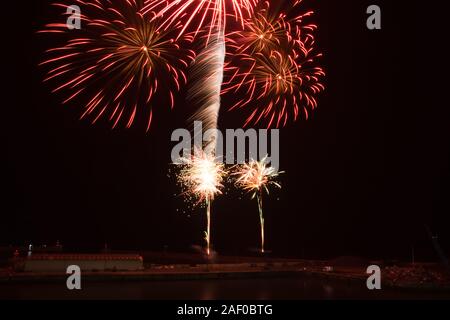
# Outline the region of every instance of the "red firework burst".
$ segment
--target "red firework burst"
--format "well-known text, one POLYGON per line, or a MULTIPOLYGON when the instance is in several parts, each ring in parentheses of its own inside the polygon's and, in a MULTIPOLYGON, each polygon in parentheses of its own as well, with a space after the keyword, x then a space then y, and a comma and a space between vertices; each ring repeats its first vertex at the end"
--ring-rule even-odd
POLYGON ((157 11, 157 17, 165 17, 165 22, 160 26, 165 30, 173 26, 181 26, 180 35, 184 34, 191 26, 196 35, 204 26, 209 26, 209 37, 215 30, 222 31, 226 30, 227 16, 234 16, 235 20, 241 23, 243 28, 245 18, 251 16, 254 7, 259 0, 146 0, 146 4, 143 10, 144 13, 151 11, 157 11))
MULTIPOLYGON (((46 25, 45 29, 39 32, 61 37, 61 45, 46 51, 47 58, 39 65, 49 68, 44 82, 52 82, 56 84, 53 93, 60 92, 66 94, 65 103, 76 99, 84 104, 84 111, 81 118, 91 117, 93 124, 103 117, 108 118, 114 129, 122 123, 129 129, 137 117, 147 117, 147 132, 151 126, 153 114, 152 104, 157 97, 159 101, 164 101, 173 108, 174 104, 174 94, 186 81, 184 70, 195 55, 192 51, 182 49, 179 43, 186 39, 175 40, 177 31, 158 31, 158 20, 152 20, 141 13, 143 2, 139 0, 96 0, 92 2, 85 2, 81 0, 71 0, 70 5, 75 4, 81 7, 82 30, 69 30, 66 24, 61 22, 46 25)), ((69 4, 58 3, 54 6, 64 8, 64 15, 69 4)), ((64 16, 62 21, 67 21, 64 16)))
POLYGON ((314 110, 317 106, 316 95, 325 89, 321 81, 325 74, 322 68, 317 65, 317 59, 322 55, 315 53, 315 43, 313 34, 317 27, 312 24, 304 24, 304 18, 310 16, 312 12, 291 16, 301 1, 296 1, 287 12, 271 11, 268 2, 264 2, 261 8, 254 10, 258 13, 246 20, 244 30, 231 33, 227 37, 232 53, 226 67, 228 78, 224 85, 223 93, 244 93, 245 97, 236 102, 230 109, 250 109, 245 125, 264 123, 268 127, 284 127, 290 119, 297 120, 303 112, 305 119, 309 117, 309 110, 314 110))

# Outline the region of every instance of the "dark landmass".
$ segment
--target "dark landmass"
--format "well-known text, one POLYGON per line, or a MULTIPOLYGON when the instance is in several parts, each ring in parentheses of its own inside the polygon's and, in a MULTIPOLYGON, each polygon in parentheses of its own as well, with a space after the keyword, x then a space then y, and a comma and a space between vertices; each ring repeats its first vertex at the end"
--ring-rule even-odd
MULTIPOLYGON (((398 288, 414 290, 450 291, 450 275, 444 267, 433 263, 420 263, 412 264, 388 261, 370 261, 357 257, 342 257, 328 261, 289 259, 278 258, 268 255, 264 256, 240 257, 214 255, 209 258, 203 254, 142 252, 141 255, 144 259, 144 270, 138 271, 128 271, 114 270, 83 273, 83 277, 90 281, 172 281, 187 280, 273 278, 306 276, 324 279, 330 279, 365 283, 369 275, 366 273, 368 265, 379 265, 382 269, 382 283, 384 287, 398 288)), ((3 258, 3 266, 0 270, 0 283, 35 282, 45 282, 60 281, 68 277, 65 273, 43 273, 23 272, 15 270, 11 261, 7 263, 3 258)))

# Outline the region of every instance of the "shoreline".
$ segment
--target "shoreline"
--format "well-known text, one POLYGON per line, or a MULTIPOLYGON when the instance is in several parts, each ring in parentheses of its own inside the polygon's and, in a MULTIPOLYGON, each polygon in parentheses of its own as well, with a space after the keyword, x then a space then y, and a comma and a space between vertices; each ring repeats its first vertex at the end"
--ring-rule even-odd
MULTIPOLYGON (((281 263, 278 265, 258 265, 254 264, 248 265, 239 264, 235 265, 212 265, 214 264, 193 266, 180 265, 160 266, 157 268, 146 269, 142 271, 117 271, 83 272, 83 279, 89 282, 140 282, 163 281, 189 281, 222 280, 253 279, 272 278, 309 277, 318 279, 336 281, 349 282, 358 282, 364 285, 368 277, 363 273, 335 271, 337 272, 325 272, 321 270, 303 267, 298 264, 288 265, 281 263)), ((67 280, 68 275, 63 273, 47 273, 13 272, 4 270, 0 275, 0 284, 55 283, 67 280)), ((409 281, 393 281, 389 279, 382 279, 382 287, 388 289, 427 292, 438 292, 450 293, 450 283, 441 284, 431 283, 416 283, 409 281)))

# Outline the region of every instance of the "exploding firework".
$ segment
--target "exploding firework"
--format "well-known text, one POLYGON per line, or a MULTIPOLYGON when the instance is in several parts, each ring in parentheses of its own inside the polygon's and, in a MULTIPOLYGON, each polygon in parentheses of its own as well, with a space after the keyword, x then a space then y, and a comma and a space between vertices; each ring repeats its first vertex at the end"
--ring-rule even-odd
MULTIPOLYGON (((139 0, 118 0, 113 2, 108 0, 98 0, 91 2, 85 2, 81 0, 74 0, 69 3, 81 7, 81 15, 82 29, 70 31, 65 23, 48 24, 41 32, 61 37, 61 46, 46 51, 47 58, 39 65, 50 68, 44 82, 55 82, 56 86, 52 93, 63 92, 66 97, 64 104, 76 99, 85 106, 81 119, 90 117, 95 124, 101 117, 109 119, 114 128, 123 123, 128 129, 135 123, 138 116, 146 119, 148 132, 152 123, 154 102, 164 103, 174 108, 174 95, 187 80, 184 70, 195 55, 192 51, 186 50, 179 44, 186 40, 182 38, 175 40, 177 27, 171 31, 158 31, 160 21, 151 19, 140 12, 143 7, 143 2, 139 0)), ((68 4, 59 3, 54 5, 63 8, 66 15, 68 4)), ((64 23, 68 17, 64 17, 64 23)))
MULTIPOLYGON (((302 113, 307 120, 310 111, 317 108, 316 95, 325 89, 321 81, 325 74, 322 68, 317 65, 317 61, 321 54, 315 52, 315 42, 313 34, 317 27, 312 24, 305 24, 304 19, 312 15, 312 11, 298 16, 289 16, 293 9, 284 12, 272 11, 267 1, 263 7, 254 16, 246 20, 244 30, 231 33, 227 38, 231 44, 232 53, 225 69, 228 76, 224 84, 223 93, 240 93, 245 96, 233 104, 230 110, 245 109, 249 114, 244 125, 264 123, 268 127, 285 127, 289 119, 298 120, 302 113)), ((301 1, 297 1, 294 6, 300 5, 301 1)))
POLYGON ((265 158, 260 161, 252 161, 239 167, 239 169, 233 175, 237 176, 235 184, 239 188, 247 192, 252 193, 252 199, 257 199, 260 220, 261 234, 261 252, 265 253, 265 222, 263 210, 263 197, 264 193, 269 194, 269 187, 273 185, 281 189, 281 185, 274 180, 281 174, 276 169, 267 165, 267 159, 265 158))
MULTIPOLYGON (((164 21, 158 27, 162 30, 170 30, 173 26, 180 27, 179 36, 185 35, 191 39, 205 40, 204 46, 199 53, 198 58, 192 66, 191 71, 189 98, 197 110, 191 120, 204 122, 204 130, 217 129, 218 118, 221 106, 220 100, 224 68, 224 63, 226 51, 225 38, 227 27, 227 21, 231 16, 243 28, 245 19, 251 16, 258 0, 154 0, 146 0, 142 12, 146 13, 150 11, 156 11, 155 19, 160 18, 164 21)), ((214 151, 214 146, 209 146, 212 151, 214 151)))
POLYGON ((156 17, 164 17, 164 22, 160 27, 166 30, 174 25, 181 25, 180 36, 188 30, 193 30, 196 34, 206 26, 209 28, 209 37, 219 29, 222 33, 226 30, 227 19, 229 15, 234 17, 243 27, 245 18, 251 15, 258 0, 167 0, 146 0, 143 12, 158 11, 156 17))
MULTIPOLYGON (((188 98, 191 105, 195 107, 196 111, 190 120, 193 122, 197 121, 201 121, 202 125, 203 133, 207 132, 211 130, 217 129, 220 109, 221 105, 221 92, 223 77, 223 73, 225 54, 225 43, 217 39, 211 39, 207 47, 203 48, 196 58, 195 64, 192 65, 189 74, 189 82, 188 98)), ((205 148, 211 150, 212 154, 215 154, 217 145, 218 138, 215 132, 208 145, 205 145, 205 148)))
POLYGON ((244 20, 244 29, 234 31, 227 34, 227 38, 230 48, 233 48, 233 53, 244 53, 267 52, 277 49, 293 41, 298 41, 301 46, 300 34, 304 32, 312 31, 318 26, 311 24, 304 24, 303 20, 313 14, 312 10, 300 15, 292 14, 296 8, 302 1, 300 0, 290 6, 286 12, 278 10, 272 10, 268 1, 261 2, 254 10, 254 14, 244 20))
POLYGON ((206 249, 207 254, 211 255, 211 210, 212 202, 218 194, 222 194, 222 183, 227 173, 226 172, 223 164, 218 161, 214 156, 201 150, 196 149, 192 157, 179 159, 183 166, 178 176, 179 183, 187 190, 183 193, 187 196, 194 198, 197 204, 203 203, 206 205, 207 229, 205 233, 206 249))

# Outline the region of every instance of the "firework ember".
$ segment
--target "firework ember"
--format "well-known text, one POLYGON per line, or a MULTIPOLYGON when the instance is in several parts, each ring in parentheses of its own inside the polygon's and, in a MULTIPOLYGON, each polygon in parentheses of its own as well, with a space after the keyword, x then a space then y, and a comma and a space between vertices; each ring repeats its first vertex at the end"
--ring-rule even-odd
POLYGON ((209 35, 218 30, 222 32, 226 29, 227 19, 229 15, 234 16, 235 21, 238 21, 243 28, 245 18, 251 15, 254 7, 258 1, 256 0, 168 0, 147 0, 143 12, 157 11, 157 17, 164 17, 165 21, 160 28, 168 29, 174 25, 182 25, 180 35, 191 28, 196 34, 206 26, 210 29, 209 35))
POLYGON ((263 197, 264 193, 269 194, 269 187, 273 185, 281 189, 281 185, 274 180, 281 174, 276 169, 267 165, 267 159, 265 158, 260 161, 251 161, 247 164, 242 165, 233 175, 237 176, 235 184, 239 188, 247 192, 252 193, 252 199, 257 199, 260 220, 261 234, 261 252, 265 253, 265 222, 263 210, 263 197))
MULTIPOLYGON (((135 123, 137 117, 145 117, 148 132, 152 122, 154 100, 174 107, 174 95, 186 81, 184 70, 195 56, 192 51, 184 50, 180 43, 187 39, 176 39, 176 29, 164 32, 157 30, 159 21, 150 19, 140 13, 144 3, 139 0, 118 0, 113 2, 108 0, 98 0, 94 2, 85 2, 81 0, 72 0, 69 5, 75 4, 81 7, 82 28, 78 30, 68 30, 67 25, 63 23, 48 24, 40 33, 51 34, 61 40, 61 46, 46 51, 47 58, 39 65, 50 68, 44 82, 56 82, 53 93, 64 92, 66 96, 64 104, 76 99, 84 104, 84 111, 81 118, 91 117, 93 124, 103 117, 109 119, 114 129, 122 122, 128 129, 135 123)), ((66 11, 68 4, 56 3, 55 6, 62 8, 66 11)))
POLYGON ((214 156, 201 150, 195 150, 194 155, 188 158, 184 158, 180 159, 183 167, 178 176, 178 179, 181 185, 186 189, 185 194, 186 195, 195 199, 197 204, 203 203, 206 205, 207 225, 207 229, 205 233, 206 249, 207 254, 211 255, 211 206, 213 201, 217 195, 222 194, 222 183, 227 173, 226 172, 223 164, 219 162, 214 156))
POLYGON ((286 44, 286 42, 299 40, 299 38, 293 37, 306 30, 313 30, 317 27, 314 25, 303 25, 303 19, 313 14, 311 11, 299 16, 289 14, 294 11, 294 7, 298 5, 301 1, 293 5, 288 9, 287 14, 278 10, 271 10, 269 1, 263 1, 254 9, 254 14, 244 20, 244 29, 234 31, 227 34, 229 45, 236 53, 246 53, 265 52, 276 49, 286 44))
MULTIPOLYGON (((325 89, 321 81, 325 74, 322 68, 317 65, 317 61, 321 54, 315 52, 315 42, 313 34, 317 27, 312 24, 305 24, 304 19, 312 15, 312 11, 298 16, 290 17, 293 8, 284 12, 270 10, 269 3, 265 2, 264 7, 258 11, 254 16, 246 20, 244 30, 233 32, 227 37, 232 53, 225 69, 228 78, 224 83, 223 93, 240 93, 246 96, 234 103, 230 110, 243 109, 249 114, 245 122, 245 126, 263 123, 268 127, 284 127, 290 119, 297 121, 302 115, 307 119, 309 115, 309 111, 317 108, 316 95, 325 89)), ((294 8, 302 2, 296 1, 294 8)))
POLYGON ((162 30, 169 30, 174 27, 180 27, 179 37, 184 35, 190 39, 205 40, 204 48, 200 49, 199 57, 191 67, 191 84, 189 92, 189 97, 197 109, 191 120, 206 122, 205 130, 216 129, 221 105, 220 100, 226 50, 225 39, 225 34, 227 30, 227 20, 233 16, 235 21, 240 23, 242 29, 244 25, 244 20, 252 15, 258 0, 146 0, 142 11, 144 14, 150 11, 156 12, 155 19, 161 18, 163 22, 158 28, 162 30), (199 33, 202 37, 196 37, 199 33))

